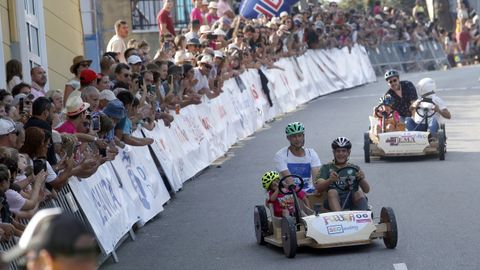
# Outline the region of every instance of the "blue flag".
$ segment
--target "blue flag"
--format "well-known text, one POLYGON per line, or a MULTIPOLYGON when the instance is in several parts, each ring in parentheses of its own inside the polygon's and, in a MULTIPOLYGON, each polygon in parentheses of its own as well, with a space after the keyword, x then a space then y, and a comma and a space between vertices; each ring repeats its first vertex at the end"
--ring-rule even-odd
POLYGON ((272 17, 274 16, 278 17, 282 11, 286 11, 290 13, 290 8, 300 0, 242 0, 240 7, 240 15, 250 19, 258 18, 258 15, 264 14, 268 17, 272 17))

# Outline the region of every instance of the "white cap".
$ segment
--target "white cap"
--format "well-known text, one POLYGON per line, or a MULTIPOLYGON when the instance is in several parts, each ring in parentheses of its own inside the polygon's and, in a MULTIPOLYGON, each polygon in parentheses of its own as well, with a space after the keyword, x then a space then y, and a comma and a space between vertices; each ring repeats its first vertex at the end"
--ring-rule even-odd
POLYGON ((130 65, 140 63, 142 62, 141 58, 137 55, 131 55, 127 60, 128 64, 132 64, 130 65))
POLYGON ((214 57, 223 58, 224 58, 224 55, 222 51, 216 50, 214 52, 214 57))
POLYGON ((211 65, 213 61, 211 56, 209 55, 203 55, 203 56, 199 62, 200 63, 208 64, 211 65))
POLYGON ((105 89, 100 92, 100 96, 99 98, 100 100, 104 100, 111 101, 116 99, 116 97, 112 90, 105 89))
POLYGON ((217 2, 213 1, 211 1, 208 6, 209 9, 218 9, 217 2))
POLYGON ((222 29, 218 28, 214 30, 213 34, 217 35, 226 36, 226 34, 222 29))
POLYGON ((0 118, 0 136, 6 135, 11 133, 15 131, 16 129, 15 123, 11 119, 7 118, 0 118))
POLYGON ((202 25, 199 30, 199 33, 201 34, 208 33, 206 34, 211 33, 213 32, 211 31, 209 26, 207 25, 202 25))
POLYGON ((280 18, 287 17, 288 16, 288 12, 284 11, 280 13, 280 18))

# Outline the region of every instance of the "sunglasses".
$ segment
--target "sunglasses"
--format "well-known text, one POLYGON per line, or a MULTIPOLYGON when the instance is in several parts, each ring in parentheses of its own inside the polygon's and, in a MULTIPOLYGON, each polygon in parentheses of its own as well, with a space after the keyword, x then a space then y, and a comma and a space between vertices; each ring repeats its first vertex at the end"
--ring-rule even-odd
POLYGON ((123 77, 127 78, 131 77, 131 74, 125 73, 124 72, 123 77))
POLYGON ((388 80, 388 83, 395 83, 399 80, 397 79, 391 79, 393 80, 388 80))
POLYGON ((212 66, 208 64, 204 64, 204 66, 208 69, 212 69, 212 66))
POLYGON ((86 63, 83 63, 78 66, 89 68, 87 67, 90 67, 90 65, 86 63))

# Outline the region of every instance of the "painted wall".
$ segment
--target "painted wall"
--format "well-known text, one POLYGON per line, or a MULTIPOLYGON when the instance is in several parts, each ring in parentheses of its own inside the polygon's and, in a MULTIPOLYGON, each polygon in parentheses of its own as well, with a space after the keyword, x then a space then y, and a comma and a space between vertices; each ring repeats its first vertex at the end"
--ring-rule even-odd
POLYGON ((66 82, 74 76, 70 73, 69 68, 72 64, 72 60, 75 56, 84 54, 83 34, 82 23, 79 0, 64 0, 60 1, 48 0, 44 0, 44 11, 47 55, 49 68, 48 72, 50 89, 63 89, 66 82))
MULTIPOLYGON (((73 57, 77 55, 82 55, 84 50, 82 23, 79 4, 79 0, 64 0, 60 1, 52 0, 43 0, 44 6, 45 41, 47 49, 48 75, 49 89, 63 89, 66 82, 74 76, 69 71, 73 57)), ((14 1, 0 0, 0 15, 2 30, 2 42, 4 57, 4 62, 10 61, 13 54, 14 44, 18 44, 18 37, 15 20, 14 1)), ((5 63, 0 63, 2 67, 0 71, 4 72, 5 63)))
MULTIPOLYGON (((6 61, 11 58, 10 45, 11 41, 10 40, 10 26, 8 10, 8 5, 7 0, 0 0, 0 15, 2 30, 2 37, 3 41, 1 45, 2 46, 3 46, 4 59, 8 59, 6 61)), ((3 64, 5 63, 0 63, 3 64)))

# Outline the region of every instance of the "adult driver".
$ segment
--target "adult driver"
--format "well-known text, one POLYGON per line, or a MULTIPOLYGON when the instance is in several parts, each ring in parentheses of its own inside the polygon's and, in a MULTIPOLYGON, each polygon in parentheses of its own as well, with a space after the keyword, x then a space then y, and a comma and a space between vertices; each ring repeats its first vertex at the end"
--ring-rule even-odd
POLYGON ((274 159, 276 168, 276 170, 280 173, 281 177, 292 174, 301 176, 305 182, 303 190, 307 193, 315 193, 315 188, 312 182, 312 177, 317 175, 321 166, 321 162, 317 154, 313 149, 304 147, 305 139, 305 128, 303 124, 299 122, 295 122, 288 124, 285 130, 287 139, 290 143, 290 145, 279 150, 276 154, 274 159))

